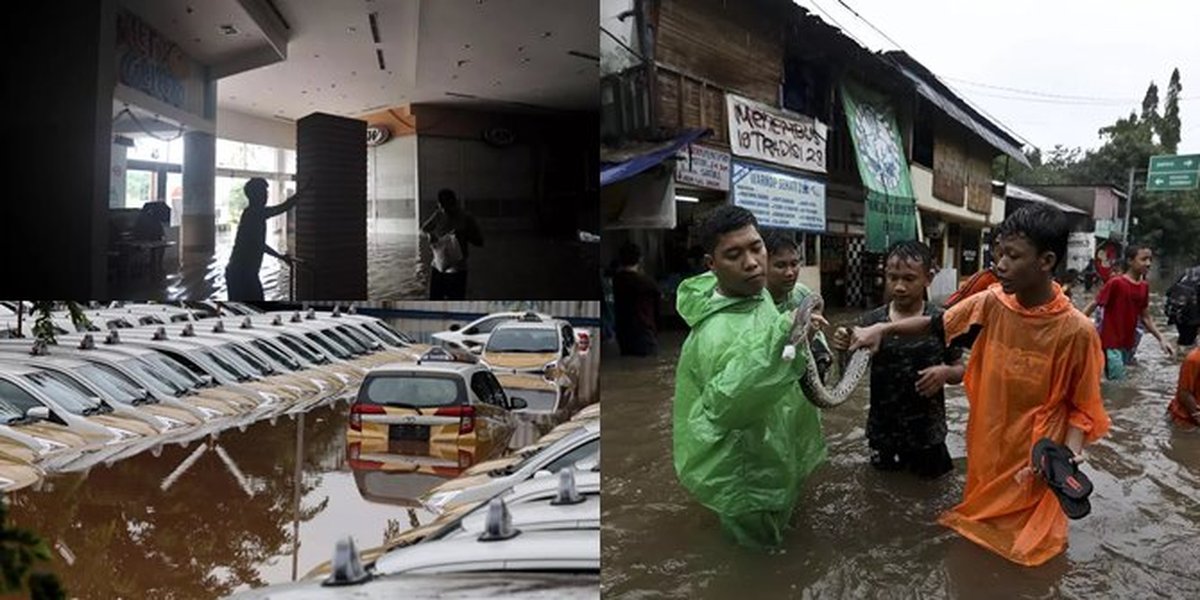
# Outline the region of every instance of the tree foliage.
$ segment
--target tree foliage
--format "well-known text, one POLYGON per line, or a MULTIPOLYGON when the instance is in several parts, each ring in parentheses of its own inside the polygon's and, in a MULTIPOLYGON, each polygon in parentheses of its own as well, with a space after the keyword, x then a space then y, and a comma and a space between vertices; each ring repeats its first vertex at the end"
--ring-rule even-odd
MULTIPOLYGON (((1088 151, 1057 145, 1044 156, 1038 149, 1026 150, 1031 167, 1009 163, 1008 180, 1019 185, 1112 185, 1124 190, 1129 186, 1130 169, 1137 169, 1133 193, 1132 239, 1150 245, 1170 262, 1181 261, 1192 264, 1200 260, 1200 191, 1149 192, 1145 190, 1145 170, 1151 156, 1176 153, 1182 129, 1179 107, 1181 84, 1178 69, 1174 69, 1168 85, 1164 109, 1159 113, 1159 89, 1153 82, 1147 88, 1139 114, 1135 111, 1098 131, 1102 144, 1088 151)), ((994 168, 997 175, 1003 174, 1003 162, 999 161, 994 168)))

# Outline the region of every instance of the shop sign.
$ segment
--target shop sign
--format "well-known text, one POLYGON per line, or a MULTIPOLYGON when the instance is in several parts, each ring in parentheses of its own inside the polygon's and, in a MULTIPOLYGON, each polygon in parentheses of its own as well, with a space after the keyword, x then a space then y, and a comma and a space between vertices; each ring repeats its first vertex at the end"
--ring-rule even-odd
POLYGON ((676 164, 675 177, 676 182, 698 187, 725 191, 729 190, 729 183, 731 158, 729 153, 720 151, 696 144, 692 144, 680 150, 676 156, 676 164))
POLYGON ((822 173, 826 173, 827 126, 811 117, 788 112, 731 94, 726 94, 730 145, 733 154, 766 162, 822 173))
POLYGON ((390 138, 390 131, 387 127, 379 125, 372 125, 367 128, 367 146, 377 146, 387 142, 390 138))
POLYGON ((767 169, 739 161, 733 163, 731 181, 734 204, 745 208, 753 212, 761 226, 824 232, 826 227, 825 200, 826 187, 824 182, 814 179, 767 169))

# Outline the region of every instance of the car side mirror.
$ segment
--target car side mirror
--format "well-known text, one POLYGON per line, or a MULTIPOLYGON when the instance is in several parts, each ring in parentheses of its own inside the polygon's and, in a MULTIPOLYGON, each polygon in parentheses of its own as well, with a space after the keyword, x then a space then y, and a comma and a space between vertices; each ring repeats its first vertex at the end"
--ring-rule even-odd
POLYGON ((519 410, 523 409, 528 408, 528 403, 525 399, 517 397, 510 398, 511 409, 515 410, 519 410))
POLYGON ((451 324, 449 328, 450 331, 455 332, 460 331, 458 330, 462 329, 461 325, 457 324, 451 324))
POLYGON ((48 407, 42 406, 30 407, 26 412, 26 417, 34 419, 46 420, 50 418, 50 411, 48 407))

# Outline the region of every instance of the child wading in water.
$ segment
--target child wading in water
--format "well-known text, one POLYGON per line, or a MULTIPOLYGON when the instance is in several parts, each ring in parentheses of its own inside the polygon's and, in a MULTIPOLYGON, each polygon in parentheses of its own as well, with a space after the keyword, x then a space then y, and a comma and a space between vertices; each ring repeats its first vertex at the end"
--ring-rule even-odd
POLYGON ((1158 340, 1164 353, 1174 357, 1174 348, 1165 339, 1149 315, 1149 286, 1145 279, 1152 262, 1152 252, 1150 248, 1137 244, 1128 246, 1125 253, 1125 273, 1112 278, 1102 287, 1095 300, 1084 309, 1084 314, 1089 316, 1100 306, 1103 310, 1103 316, 1100 326, 1100 337, 1105 356, 1105 375, 1110 380, 1124 379, 1125 365, 1132 364, 1139 340, 1138 329, 1139 322, 1158 340))
POLYGON ((946 343, 972 348, 964 379, 970 409, 966 433, 967 473, 963 500, 938 520, 974 542, 1020 565, 1040 565, 1066 549, 1068 521, 1054 492, 1042 479, 1032 477, 1031 450, 1041 437, 1069 447, 1079 462, 1083 447, 1104 435, 1111 425, 1100 398, 1100 375, 1104 358, 1093 323, 1071 305, 1052 275, 1066 252, 1069 228, 1061 211, 1040 204, 1020 208, 996 228, 996 275, 1000 283, 961 300, 940 317, 920 316, 855 329, 850 349, 866 347, 876 351, 886 336, 935 334, 946 343))
POLYGON ((1181 366, 1176 394, 1169 406, 1169 412, 1176 424, 1186 427, 1195 427, 1200 426, 1200 346, 1189 353, 1181 366))
MULTIPOLYGON (((890 336, 883 340, 872 358, 870 381, 870 403, 866 433, 872 452, 871 465, 882 470, 908 470, 922 477, 935 478, 953 470, 953 465, 945 444, 946 428, 944 385, 961 383, 964 369, 959 348, 948 348, 939 337, 929 333, 918 336, 890 336)), ((898 321, 915 316, 940 319, 944 311, 924 298, 932 277, 932 255, 927 245, 916 241, 905 241, 893 245, 888 251, 885 268, 886 286, 890 302, 862 316, 857 323, 862 326, 898 321)), ((834 347, 845 351, 850 341, 848 332, 842 328, 835 336, 834 347)))

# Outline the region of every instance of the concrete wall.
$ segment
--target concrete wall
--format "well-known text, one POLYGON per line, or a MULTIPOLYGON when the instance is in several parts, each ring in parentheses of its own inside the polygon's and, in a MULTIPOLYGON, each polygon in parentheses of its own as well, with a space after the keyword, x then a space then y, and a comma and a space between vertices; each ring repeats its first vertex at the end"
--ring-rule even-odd
POLYGON ((114 41, 116 32, 114 0, 98 0, 65 6, 59 3, 32 3, 9 11, 17 24, 6 29, 6 41, 13 50, 6 53, 3 74, 6 91, 4 136, 13 149, 4 159, 6 198, 0 209, 0 250, 5 259, 0 265, 0 291, 10 297, 74 299, 106 298, 106 259, 112 106, 112 92, 115 81, 114 41))
POLYGON ((219 138, 241 142, 295 150, 296 146, 296 124, 274 119, 267 119, 235 111, 220 109, 217 113, 216 131, 219 138))
POLYGON ((455 191, 466 209, 491 228, 512 229, 530 229, 535 223, 537 185, 534 167, 534 150, 530 145, 519 143, 506 148, 493 148, 480 140, 420 135, 418 139, 421 215, 426 216, 433 210, 438 190, 449 187, 455 191))
POLYGON ((412 105, 418 139, 418 219, 422 220, 434 210, 438 189, 449 188, 456 191, 466 207, 491 229, 535 229, 547 235, 574 234, 575 227, 594 228, 599 224, 596 149, 598 145, 598 113, 535 114, 466 109, 439 105, 412 105), (499 130, 512 134, 512 144, 500 146, 483 141, 485 133, 499 130))

